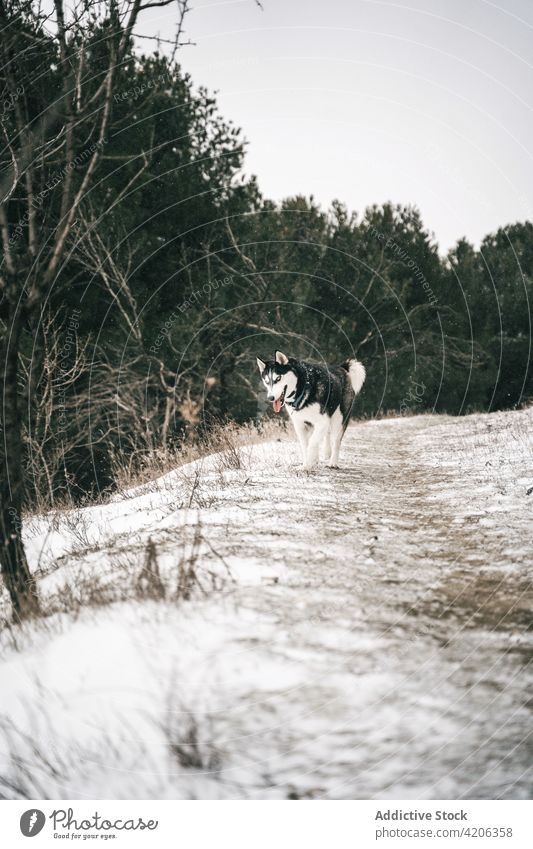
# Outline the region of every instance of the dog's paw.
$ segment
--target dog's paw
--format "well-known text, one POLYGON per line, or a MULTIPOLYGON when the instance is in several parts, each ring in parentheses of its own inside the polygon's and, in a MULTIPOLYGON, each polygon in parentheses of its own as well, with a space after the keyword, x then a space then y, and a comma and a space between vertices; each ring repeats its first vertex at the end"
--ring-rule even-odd
POLYGON ((329 462, 329 460, 326 464, 327 467, 333 469, 339 469, 340 467, 338 463, 336 462, 329 462))

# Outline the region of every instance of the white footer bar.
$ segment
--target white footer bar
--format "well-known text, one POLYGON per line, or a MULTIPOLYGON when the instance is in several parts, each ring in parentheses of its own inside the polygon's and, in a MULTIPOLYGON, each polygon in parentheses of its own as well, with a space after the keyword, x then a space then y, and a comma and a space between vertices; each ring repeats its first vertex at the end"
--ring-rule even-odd
POLYGON ((523 801, 317 801, 76 801, 5 801, 0 804, 0 845, 6 847, 39 847, 80 845, 128 847, 185 847, 189 849, 283 849, 365 849, 372 847, 379 849, 451 849, 457 847, 475 849, 533 849, 533 802, 523 801))

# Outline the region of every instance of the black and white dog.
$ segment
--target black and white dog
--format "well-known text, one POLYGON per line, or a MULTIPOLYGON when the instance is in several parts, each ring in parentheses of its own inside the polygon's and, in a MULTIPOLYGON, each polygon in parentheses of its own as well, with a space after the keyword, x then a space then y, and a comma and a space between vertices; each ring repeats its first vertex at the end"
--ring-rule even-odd
POLYGON ((295 360, 276 350, 275 360, 266 362, 258 357, 257 362, 262 378, 267 390, 267 400, 272 403, 274 413, 279 413, 285 405, 299 440, 302 454, 303 468, 309 470, 316 465, 320 450, 329 467, 337 467, 341 442, 349 420, 355 396, 360 392, 366 376, 365 367, 355 359, 350 359, 338 366, 326 366, 295 360))

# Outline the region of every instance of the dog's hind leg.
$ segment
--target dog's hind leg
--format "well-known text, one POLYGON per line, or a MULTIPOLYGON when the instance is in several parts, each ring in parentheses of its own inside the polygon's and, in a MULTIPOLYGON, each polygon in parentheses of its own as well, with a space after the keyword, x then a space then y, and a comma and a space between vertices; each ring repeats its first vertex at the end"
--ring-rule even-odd
POLYGON ((342 416, 340 409, 338 408, 335 412, 332 418, 331 423, 330 435, 331 451, 327 465, 334 468, 338 467, 340 446, 344 432, 344 428, 342 416))

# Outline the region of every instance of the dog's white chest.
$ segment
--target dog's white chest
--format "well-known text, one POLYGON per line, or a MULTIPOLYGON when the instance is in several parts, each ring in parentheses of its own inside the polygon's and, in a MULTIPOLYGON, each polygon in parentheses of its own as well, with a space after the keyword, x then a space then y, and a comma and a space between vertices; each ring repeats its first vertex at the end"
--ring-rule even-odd
POLYGON ((301 424, 305 423, 313 426, 323 420, 325 415, 320 412, 320 405, 316 403, 307 406, 303 409, 299 410, 295 410, 287 404, 286 408, 294 424, 301 424))

